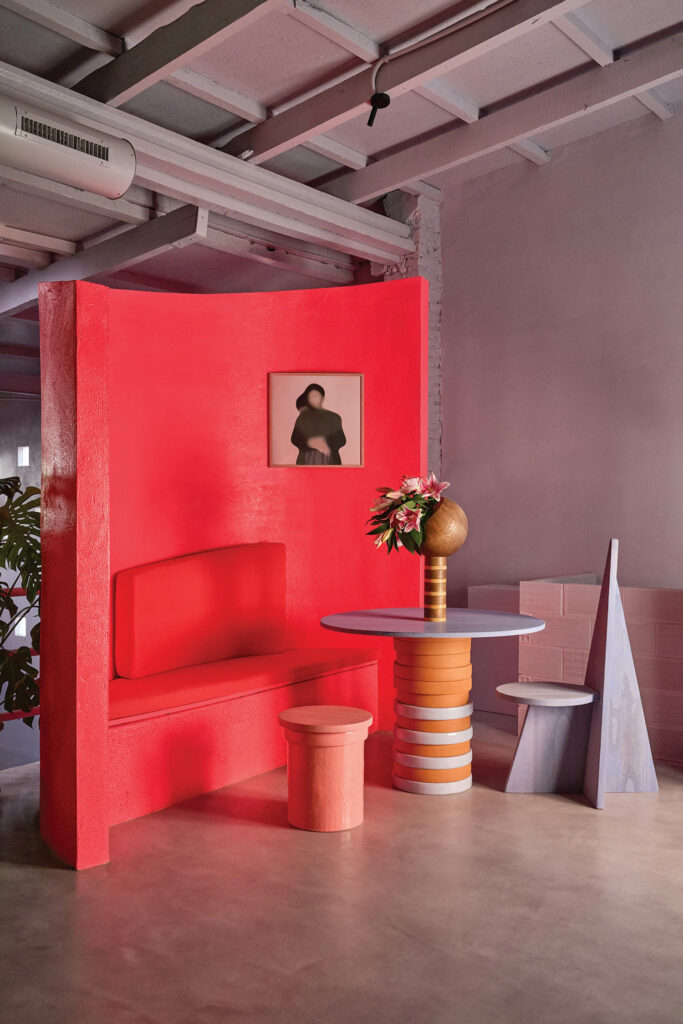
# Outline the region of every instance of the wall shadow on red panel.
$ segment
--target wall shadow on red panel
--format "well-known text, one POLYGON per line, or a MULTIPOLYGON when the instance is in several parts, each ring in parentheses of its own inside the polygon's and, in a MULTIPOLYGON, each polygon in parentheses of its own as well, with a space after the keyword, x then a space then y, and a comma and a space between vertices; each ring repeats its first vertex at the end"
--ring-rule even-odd
POLYGON ((49 694, 42 722, 44 833, 51 847, 69 863, 87 866, 107 860, 106 781, 106 721, 102 718, 109 678, 113 675, 111 600, 113 577, 123 569, 197 551, 260 540, 286 543, 289 647, 382 647, 379 726, 391 723, 391 643, 325 632, 318 624, 322 614, 356 608, 420 604, 420 560, 406 554, 387 556, 374 550, 365 525, 375 488, 427 470, 427 285, 418 278, 380 284, 295 292, 216 295, 156 294, 120 291, 78 282, 46 286, 41 293, 41 337, 45 407, 43 430, 47 454, 43 500, 46 504, 45 589, 52 592, 53 628, 46 617, 42 654, 49 694), (364 465, 358 468, 268 467, 268 373, 278 371, 364 373, 364 465), (85 740, 90 757, 86 779, 75 753, 85 740), (81 850, 84 835, 92 837, 87 851, 81 850), (62 566, 59 596, 55 567, 62 566))

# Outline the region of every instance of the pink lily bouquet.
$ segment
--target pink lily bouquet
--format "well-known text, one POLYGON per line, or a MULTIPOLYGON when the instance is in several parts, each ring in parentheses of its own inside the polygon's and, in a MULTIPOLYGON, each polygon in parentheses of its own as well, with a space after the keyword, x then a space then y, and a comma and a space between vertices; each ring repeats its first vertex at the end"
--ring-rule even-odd
POLYGON ((398 490, 385 487, 378 488, 380 495, 370 510, 373 514, 367 523, 373 525, 368 535, 375 536, 374 545, 379 548, 386 544, 388 554, 394 549, 404 548, 409 552, 419 554, 424 537, 424 527, 426 520, 438 509, 442 492, 451 485, 447 482, 438 482, 433 472, 425 477, 404 477, 398 490))

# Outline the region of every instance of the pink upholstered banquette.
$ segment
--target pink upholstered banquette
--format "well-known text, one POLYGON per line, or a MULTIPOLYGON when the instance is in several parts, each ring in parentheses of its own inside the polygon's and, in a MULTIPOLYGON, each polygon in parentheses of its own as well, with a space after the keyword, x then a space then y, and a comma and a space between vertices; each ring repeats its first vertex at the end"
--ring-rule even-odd
POLYGON ((206 792, 285 764, 286 751, 277 713, 289 707, 322 703, 363 707, 377 717, 377 651, 350 648, 287 649, 285 546, 279 543, 258 543, 207 551, 124 570, 115 577, 114 654, 116 676, 110 682, 109 794, 111 823, 142 815, 194 795, 206 792))

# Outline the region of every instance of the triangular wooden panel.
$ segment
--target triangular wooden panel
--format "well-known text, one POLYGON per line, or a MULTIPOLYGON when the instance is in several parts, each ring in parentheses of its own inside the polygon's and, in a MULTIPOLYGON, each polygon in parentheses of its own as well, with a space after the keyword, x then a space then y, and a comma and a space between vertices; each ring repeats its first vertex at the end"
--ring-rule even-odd
POLYGON ((604 808, 604 793, 631 792, 658 792, 658 786, 617 579, 618 541, 612 538, 609 547, 584 685, 598 692, 599 698, 593 707, 584 780, 584 794, 596 808, 604 808))

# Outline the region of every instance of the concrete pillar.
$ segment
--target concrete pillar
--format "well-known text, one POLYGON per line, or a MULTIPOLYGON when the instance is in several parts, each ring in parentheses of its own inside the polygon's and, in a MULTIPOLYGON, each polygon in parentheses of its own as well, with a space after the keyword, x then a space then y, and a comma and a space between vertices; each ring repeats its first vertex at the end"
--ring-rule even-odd
POLYGON ((387 270, 384 274, 385 281, 419 275, 429 281, 429 468, 440 477, 442 464, 442 360, 441 327, 442 276, 440 205, 438 201, 424 195, 412 195, 402 191, 394 191, 385 197, 384 206, 387 215, 410 225, 416 247, 415 252, 401 259, 398 265, 387 270))

